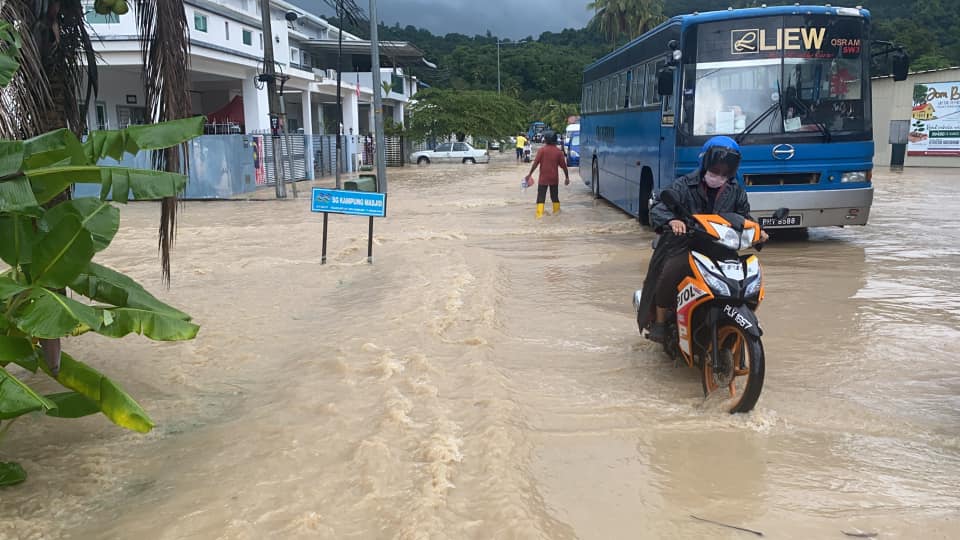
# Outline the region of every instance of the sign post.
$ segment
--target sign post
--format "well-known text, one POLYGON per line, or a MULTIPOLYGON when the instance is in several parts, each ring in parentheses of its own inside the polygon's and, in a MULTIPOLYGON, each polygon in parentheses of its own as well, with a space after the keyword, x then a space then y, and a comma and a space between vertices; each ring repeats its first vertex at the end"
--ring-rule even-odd
POLYGON ((328 213, 334 213, 352 215, 365 216, 369 217, 368 236, 368 251, 367 260, 368 264, 373 264, 372 249, 372 242, 375 217, 386 217, 386 193, 350 191, 346 190, 318 188, 314 187, 312 191, 311 202, 311 211, 324 213, 323 223, 321 264, 326 264, 328 213))

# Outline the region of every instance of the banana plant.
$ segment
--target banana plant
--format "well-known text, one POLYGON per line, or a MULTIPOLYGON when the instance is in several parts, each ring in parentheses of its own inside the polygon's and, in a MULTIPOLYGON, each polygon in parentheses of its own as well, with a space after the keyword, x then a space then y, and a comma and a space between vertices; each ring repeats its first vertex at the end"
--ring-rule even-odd
MULTIPOLYGON (((27 140, 0 141, 0 259, 10 268, 0 273, 0 438, 15 418, 32 413, 62 418, 76 418, 100 412, 116 425, 139 432, 149 432, 154 425, 148 414, 118 383, 62 350, 62 338, 92 332, 117 339, 135 333, 160 342, 194 339, 199 329, 189 315, 158 300, 136 281, 93 260, 113 239, 119 228, 120 212, 115 203, 125 203, 132 198, 151 200, 176 195, 185 189, 187 177, 171 172, 96 165, 106 156, 119 160, 125 153, 170 148, 202 134, 203 116, 113 131, 93 131, 84 143, 64 128, 27 140), (101 184, 100 197, 73 199, 48 207, 54 197, 76 182, 101 184), (43 394, 24 380, 24 372, 47 375, 64 387, 63 393, 43 394)), ((0 463, 0 486, 22 482, 27 474, 17 463, 0 463)))

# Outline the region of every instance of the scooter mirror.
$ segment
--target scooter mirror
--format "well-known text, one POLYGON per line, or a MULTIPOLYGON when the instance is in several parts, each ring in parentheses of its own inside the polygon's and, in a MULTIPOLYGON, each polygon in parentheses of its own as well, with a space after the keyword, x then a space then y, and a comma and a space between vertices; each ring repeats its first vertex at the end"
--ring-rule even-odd
POLYGON ((774 213, 772 217, 777 220, 783 219, 789 215, 789 209, 782 207, 777 209, 774 213))

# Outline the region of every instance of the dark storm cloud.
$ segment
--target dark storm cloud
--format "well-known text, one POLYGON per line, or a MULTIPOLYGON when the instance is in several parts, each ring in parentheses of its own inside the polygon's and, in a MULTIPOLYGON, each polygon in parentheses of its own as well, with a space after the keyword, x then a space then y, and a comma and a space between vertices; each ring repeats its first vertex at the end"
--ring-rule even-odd
MULTIPOLYGON (((582 28, 593 14, 586 9, 587 0, 377 0, 378 17, 389 26, 398 23, 402 26, 411 25, 429 30, 435 34, 460 33, 469 35, 484 34, 488 31, 505 38, 519 39, 528 36, 536 37, 544 31, 556 32, 566 28, 582 28)), ((322 14, 329 14, 330 10, 322 0, 291 0, 295 4, 322 14)), ((366 11, 370 0, 356 0, 357 4, 366 11)))

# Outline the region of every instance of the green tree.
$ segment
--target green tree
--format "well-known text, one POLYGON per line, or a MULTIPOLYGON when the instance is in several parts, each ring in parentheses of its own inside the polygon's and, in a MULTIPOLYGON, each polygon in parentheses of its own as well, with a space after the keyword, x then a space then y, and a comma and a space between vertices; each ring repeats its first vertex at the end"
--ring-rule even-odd
POLYGON ((417 102, 409 107, 409 118, 406 125, 405 134, 409 137, 421 140, 430 137, 444 139, 455 134, 461 141, 466 134, 476 138, 493 139, 503 138, 522 129, 527 112, 520 102, 511 97, 488 91, 464 91, 428 89, 417 93, 417 102))
POLYGON ((587 5, 587 10, 593 10, 595 14, 591 22, 615 45, 621 37, 626 42, 640 35, 660 23, 663 19, 663 0, 594 0, 587 5))

